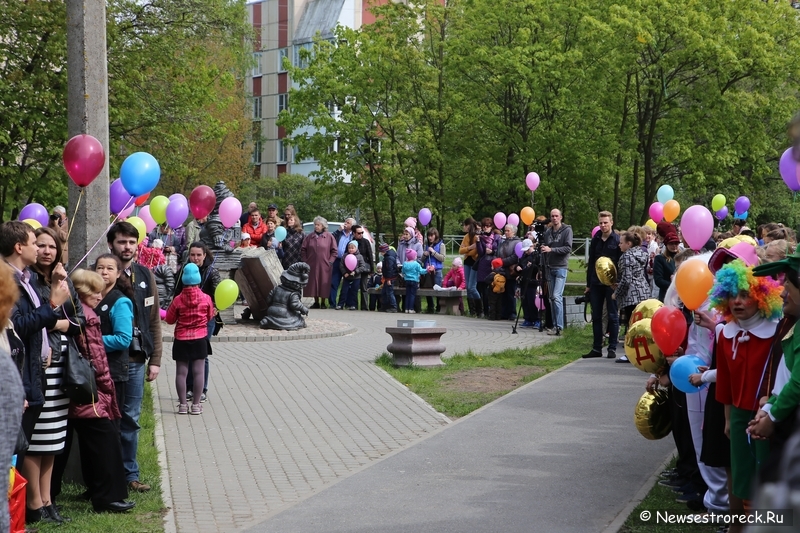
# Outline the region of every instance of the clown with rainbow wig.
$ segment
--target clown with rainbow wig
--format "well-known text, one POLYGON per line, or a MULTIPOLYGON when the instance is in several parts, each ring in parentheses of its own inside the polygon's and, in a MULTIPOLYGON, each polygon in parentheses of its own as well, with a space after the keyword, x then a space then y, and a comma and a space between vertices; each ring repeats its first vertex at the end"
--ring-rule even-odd
POLYGON ((748 438, 747 427, 759 408, 759 391, 782 310, 781 284, 769 277, 754 277, 753 268, 746 265, 740 258, 725 265, 717 271, 714 285, 709 293, 711 305, 727 322, 716 327, 717 386, 715 399, 725 406, 725 427, 730 439, 732 490, 730 497, 731 512, 750 507, 752 486, 758 470, 767 459, 769 447, 766 442, 748 438))

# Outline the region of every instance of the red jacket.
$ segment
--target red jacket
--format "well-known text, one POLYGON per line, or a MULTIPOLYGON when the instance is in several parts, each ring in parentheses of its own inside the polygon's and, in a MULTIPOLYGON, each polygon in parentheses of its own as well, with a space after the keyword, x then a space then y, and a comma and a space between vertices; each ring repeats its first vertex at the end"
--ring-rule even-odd
POLYGON ((242 227, 242 233, 246 233, 250 235, 251 247, 256 247, 260 245, 262 237, 267 233, 268 229, 266 222, 262 219, 259 224, 257 228, 253 227, 252 222, 249 222, 242 227))
POLYGON ((463 267, 452 267, 448 272, 445 277, 443 281, 443 287, 447 287, 451 286, 455 287, 460 290, 464 290, 466 288, 463 267))
POLYGON ((764 320, 748 331, 744 331, 734 322, 718 327, 716 352, 717 362, 717 379, 716 400, 725 405, 732 405, 744 410, 756 411, 759 406, 759 387, 775 333, 777 322, 764 320))
POLYGON ((107 357, 105 352, 99 318, 90 306, 84 305, 83 307, 86 320, 84 335, 77 336, 77 341, 82 354, 90 360, 96 369, 96 381, 98 396, 98 402, 94 404, 81 405, 69 404, 69 418, 84 418, 91 419, 95 418, 120 419, 121 415, 116 400, 116 394, 114 385, 110 375, 107 357))
POLYGON ((213 319, 215 314, 214 305, 211 297, 201 291, 199 286, 189 286, 184 288, 172 302, 167 310, 166 319, 167 324, 175 324, 175 340, 195 340, 207 337, 208 333, 208 323, 213 319))

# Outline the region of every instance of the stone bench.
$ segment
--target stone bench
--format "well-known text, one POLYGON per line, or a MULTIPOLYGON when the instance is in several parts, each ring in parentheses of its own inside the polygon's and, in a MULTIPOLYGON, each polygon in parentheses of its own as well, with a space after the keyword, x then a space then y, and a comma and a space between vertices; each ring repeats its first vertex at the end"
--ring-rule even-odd
MULTIPOLYGON (((440 309, 439 314, 460 316, 462 314, 459 308, 460 301, 467 296, 467 290, 445 290, 423 289, 417 289, 417 298, 426 297, 434 297, 439 299, 440 309)), ((395 287, 394 292, 395 296, 404 296, 407 289, 395 287)), ((381 295, 381 288, 370 288, 367 292, 371 295, 381 295)))

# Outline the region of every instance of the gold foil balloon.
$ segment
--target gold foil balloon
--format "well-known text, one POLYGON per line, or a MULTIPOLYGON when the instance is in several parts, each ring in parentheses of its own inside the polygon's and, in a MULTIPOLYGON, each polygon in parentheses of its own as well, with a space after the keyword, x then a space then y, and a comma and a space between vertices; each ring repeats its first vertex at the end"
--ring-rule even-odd
POLYGON ((596 260, 595 267, 596 273, 601 283, 605 285, 610 286, 617 282, 617 273, 615 265, 609 257, 601 257, 596 260))
POLYGON ((671 418, 667 392, 657 389, 655 393, 645 392, 639 400, 636 406, 634 414, 634 422, 637 429, 647 440, 657 440, 665 437, 671 432, 671 418))
POLYGON ((666 360, 662 353, 653 339, 651 328, 652 319, 648 318, 644 318, 633 324, 629 328, 625 337, 625 352, 628 359, 632 364, 642 371, 648 373, 660 374, 666 367, 666 360))
POLYGON ((631 325, 645 318, 652 319, 657 310, 664 306, 662 302, 656 299, 649 299, 641 302, 636 306, 632 314, 630 323, 631 325))

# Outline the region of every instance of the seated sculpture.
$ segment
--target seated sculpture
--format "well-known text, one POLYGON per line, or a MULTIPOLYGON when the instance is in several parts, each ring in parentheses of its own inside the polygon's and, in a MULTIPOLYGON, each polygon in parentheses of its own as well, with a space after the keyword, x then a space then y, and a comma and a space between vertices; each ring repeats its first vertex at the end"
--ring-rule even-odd
POLYGON ((306 327, 304 316, 308 316, 309 310, 301 301, 302 293, 309 280, 310 265, 302 262, 293 264, 281 274, 281 284, 273 289, 267 299, 268 308, 266 317, 261 320, 260 325, 261 329, 292 330, 302 329, 306 327))

